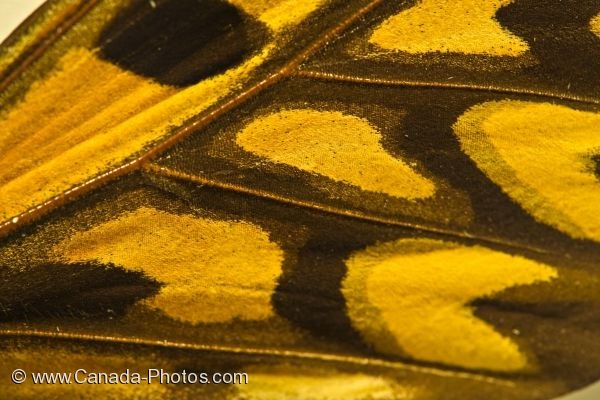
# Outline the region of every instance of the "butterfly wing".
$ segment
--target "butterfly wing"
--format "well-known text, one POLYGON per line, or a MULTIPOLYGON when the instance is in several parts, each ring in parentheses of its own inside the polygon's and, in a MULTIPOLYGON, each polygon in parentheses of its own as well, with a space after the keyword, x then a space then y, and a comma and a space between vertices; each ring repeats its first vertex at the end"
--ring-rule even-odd
POLYGON ((2 391, 13 397, 234 398, 469 398, 528 399, 553 397, 598 380, 598 259, 598 121, 599 6, 592 1, 542 2, 537 0, 384 2, 370 1, 77 1, 58 0, 47 3, 4 44, 0 53, 1 81, 0 142, 1 241, 0 330, 6 360, 0 367, 6 377, 17 367, 27 372, 69 372, 85 385, 46 385, 2 383, 2 391), (194 385, 203 378, 214 384, 227 372, 228 384, 194 385))

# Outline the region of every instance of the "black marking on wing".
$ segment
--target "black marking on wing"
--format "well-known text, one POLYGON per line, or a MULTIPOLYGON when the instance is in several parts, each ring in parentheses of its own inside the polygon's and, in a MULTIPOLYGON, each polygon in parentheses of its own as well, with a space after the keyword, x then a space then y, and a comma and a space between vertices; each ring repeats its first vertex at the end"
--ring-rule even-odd
POLYGON ((202 80, 220 73, 240 63, 251 54, 261 48, 265 42, 268 34, 265 26, 232 5, 222 0, 162 0, 151 4, 147 1, 138 1, 115 18, 102 32, 99 44, 101 57, 118 65, 122 68, 153 79, 161 83, 180 87, 192 85, 202 80))
POLYGON ((76 263, 68 264, 53 263, 33 267, 24 271, 16 268, 0 267, 0 321, 25 321, 52 316, 82 318, 95 316, 108 318, 123 314, 127 307, 142 299, 156 294, 160 288, 159 283, 144 276, 141 272, 127 271, 118 267, 93 263, 76 263))

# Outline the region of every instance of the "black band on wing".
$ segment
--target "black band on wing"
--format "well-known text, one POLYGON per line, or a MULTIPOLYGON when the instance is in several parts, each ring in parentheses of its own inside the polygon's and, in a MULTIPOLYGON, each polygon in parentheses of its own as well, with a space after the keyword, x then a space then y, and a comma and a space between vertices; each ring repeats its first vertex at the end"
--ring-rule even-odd
POLYGON ((37 318, 62 317, 84 318, 88 317, 109 318, 124 314, 127 308, 140 300, 158 294, 161 284, 136 271, 129 271, 111 264, 105 265, 89 262, 64 264, 54 263, 35 266, 25 271, 0 266, 0 322, 13 321, 29 321, 37 318))
POLYGON ((151 2, 145 0, 136 2, 113 20, 101 33, 99 44, 101 57, 127 70, 153 79, 161 83, 176 86, 189 86, 209 77, 220 73, 238 64, 263 46, 268 36, 268 31, 264 25, 223 0, 158 0, 151 2))

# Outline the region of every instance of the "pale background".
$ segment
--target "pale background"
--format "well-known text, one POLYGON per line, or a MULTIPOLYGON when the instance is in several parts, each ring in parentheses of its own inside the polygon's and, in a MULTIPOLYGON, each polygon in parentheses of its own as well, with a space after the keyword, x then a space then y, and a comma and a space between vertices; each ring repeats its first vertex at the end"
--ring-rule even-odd
MULTIPOLYGON (((45 1, 41 0, 0 0, 0 41, 2 41, 32 12, 45 1)), ((585 389, 568 396, 563 397, 555 400, 600 400, 600 383, 597 383, 585 389)))

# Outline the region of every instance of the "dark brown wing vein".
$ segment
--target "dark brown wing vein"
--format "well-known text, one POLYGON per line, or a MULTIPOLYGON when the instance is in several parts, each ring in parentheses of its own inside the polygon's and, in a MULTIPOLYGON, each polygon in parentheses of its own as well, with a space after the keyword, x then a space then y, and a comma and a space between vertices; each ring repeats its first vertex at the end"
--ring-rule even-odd
POLYGON ((459 89, 479 91, 499 93, 528 95, 583 103, 588 104, 600 105, 600 100, 589 97, 585 97, 562 93, 557 94, 547 91, 528 90, 523 88, 515 88, 503 87, 492 85, 481 85, 469 83, 457 83, 433 81, 423 81, 361 77, 334 73, 305 70, 301 70, 296 73, 297 76, 329 81, 348 82, 362 84, 393 86, 409 87, 443 89, 459 89))
POLYGON ((291 198, 239 185, 222 182, 206 177, 199 175, 192 175, 170 169, 153 163, 143 165, 145 171, 165 177, 188 181, 225 190, 275 201, 281 203, 287 204, 319 211, 344 217, 358 219, 388 225, 400 226, 406 228, 414 229, 426 232, 446 235, 451 237, 467 239, 476 239, 483 242, 511 247, 512 248, 528 250, 542 254, 547 254, 548 250, 533 246, 526 246, 520 243, 502 240, 498 238, 483 236, 485 235, 472 235, 467 232, 463 232, 433 227, 409 222, 405 222, 383 217, 373 216, 362 212, 325 205, 291 198))
MULTIPOLYGON (((43 34, 13 62, 0 76, 0 92, 4 91, 7 87, 46 51, 50 47, 61 37, 64 32, 68 30, 86 15, 89 11, 93 9, 100 0, 88 0, 67 8, 62 16, 57 23, 49 26, 43 34)), ((21 33, 21 27, 27 26, 32 20, 28 19, 12 34, 8 37, 4 43, 10 43, 17 36, 21 33)))
POLYGON ((127 344, 176 349, 181 349, 206 352, 266 356, 289 359, 293 358, 298 359, 356 365, 366 365, 396 370, 402 370, 427 374, 436 376, 463 379, 511 387, 516 385, 512 382, 504 379, 473 373, 458 371, 453 371, 432 367, 426 367, 394 361, 390 361, 376 358, 361 357, 324 353, 284 350, 265 348, 254 348, 180 342, 164 340, 157 340, 112 336, 60 332, 17 330, 0 330, 0 337, 15 337, 46 338, 84 342, 97 342, 127 344))
MULTIPOLYGON (((365 6, 357 11, 322 35, 301 51, 281 68, 266 78, 215 109, 196 118, 181 127, 171 136, 132 161, 124 164, 54 197, 47 201, 7 221, 0 223, 0 236, 3 236, 24 225, 33 221, 52 210, 112 180, 136 170, 159 154, 193 133, 201 129, 221 116, 294 72, 301 63, 312 54, 337 37, 357 20, 380 4, 383 0, 373 0, 365 6)), ((43 52, 43 48, 36 54, 37 58, 43 52)))

